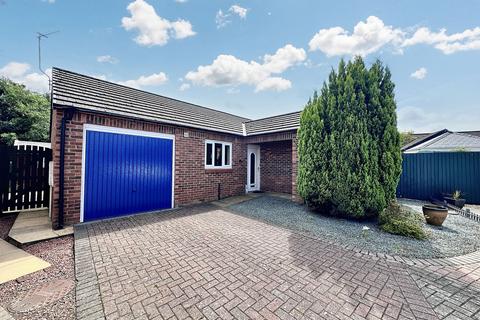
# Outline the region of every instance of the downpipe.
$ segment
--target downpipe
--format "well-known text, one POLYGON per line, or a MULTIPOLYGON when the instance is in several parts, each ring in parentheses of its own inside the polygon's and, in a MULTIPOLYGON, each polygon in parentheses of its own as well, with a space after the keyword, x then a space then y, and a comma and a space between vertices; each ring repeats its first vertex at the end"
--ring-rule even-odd
POLYGON ((64 196, 65 190, 64 186, 65 176, 65 151, 66 135, 66 131, 67 121, 72 121, 75 110, 73 109, 64 109, 63 116, 61 122, 60 148, 59 179, 59 206, 58 219, 56 229, 64 229, 64 196))

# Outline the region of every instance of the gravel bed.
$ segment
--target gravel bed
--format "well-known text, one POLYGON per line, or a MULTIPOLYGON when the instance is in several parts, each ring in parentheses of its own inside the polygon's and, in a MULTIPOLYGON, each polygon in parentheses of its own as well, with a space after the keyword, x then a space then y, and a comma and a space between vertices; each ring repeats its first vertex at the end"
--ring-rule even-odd
MULTIPOLYGON (((261 197, 230 206, 230 210, 237 213, 262 220, 277 225, 295 230, 312 234, 343 245, 352 245, 358 248, 374 252, 379 252, 391 255, 399 255, 408 257, 429 258, 451 257, 466 254, 478 250, 480 246, 480 223, 458 215, 449 215, 441 228, 425 224, 424 227, 428 235, 428 240, 418 240, 383 232, 378 227, 376 222, 361 222, 329 217, 310 211, 306 206, 281 198, 266 195, 261 197), (362 230, 366 226, 369 230, 362 230)), ((422 215, 420 202, 400 202, 417 209, 418 214, 422 215), (418 212, 418 205, 420 205, 420 212, 418 212)))
POLYGON ((10 230, 14 223, 17 216, 17 214, 7 214, 3 215, 0 215, 0 239, 6 239, 10 230))
POLYGON ((480 214, 480 205, 478 205, 466 204, 464 208, 466 209, 467 208, 471 210, 473 212, 477 214, 480 214))
MULTIPOLYGON (((51 266, 42 270, 0 285, 0 306, 7 310, 8 306, 26 291, 50 281, 57 279, 75 279, 74 272, 73 236, 65 236, 65 237, 54 239, 24 246, 24 250, 50 263, 51 266)), ((34 310, 24 313, 13 313, 9 311, 14 318, 18 320, 45 319, 45 320, 54 319, 75 319, 75 290, 71 290, 68 294, 56 302, 45 307, 34 310)))

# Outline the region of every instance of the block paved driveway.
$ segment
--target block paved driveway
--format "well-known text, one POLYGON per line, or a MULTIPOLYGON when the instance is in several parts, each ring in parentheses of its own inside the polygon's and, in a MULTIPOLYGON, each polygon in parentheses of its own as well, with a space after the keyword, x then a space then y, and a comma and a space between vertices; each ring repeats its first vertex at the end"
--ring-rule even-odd
POLYGON ((325 241, 228 212, 212 205, 202 205, 158 214, 148 214, 77 226, 75 230, 76 297, 77 319, 326 319, 466 319, 479 318, 478 264, 468 261, 468 266, 451 263, 411 265, 358 252, 331 244, 325 241))

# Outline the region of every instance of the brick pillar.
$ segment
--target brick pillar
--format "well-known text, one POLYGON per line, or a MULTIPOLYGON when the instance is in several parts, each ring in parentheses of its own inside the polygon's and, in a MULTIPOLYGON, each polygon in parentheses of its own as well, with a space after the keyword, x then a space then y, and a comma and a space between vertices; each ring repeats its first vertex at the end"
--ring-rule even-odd
POLYGON ((298 164, 297 143, 297 139, 295 136, 292 140, 292 175, 291 179, 292 187, 292 201, 302 203, 303 199, 298 195, 297 188, 297 180, 298 164))

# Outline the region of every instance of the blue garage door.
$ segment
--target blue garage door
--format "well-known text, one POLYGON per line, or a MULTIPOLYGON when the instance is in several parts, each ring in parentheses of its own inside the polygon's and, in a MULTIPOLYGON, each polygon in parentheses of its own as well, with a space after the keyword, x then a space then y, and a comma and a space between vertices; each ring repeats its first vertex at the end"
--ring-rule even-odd
POLYGON ((83 221, 90 221, 105 218, 163 209, 172 208, 173 140, 166 138, 144 136, 138 135, 86 130, 86 141, 84 171, 84 188, 83 221))

